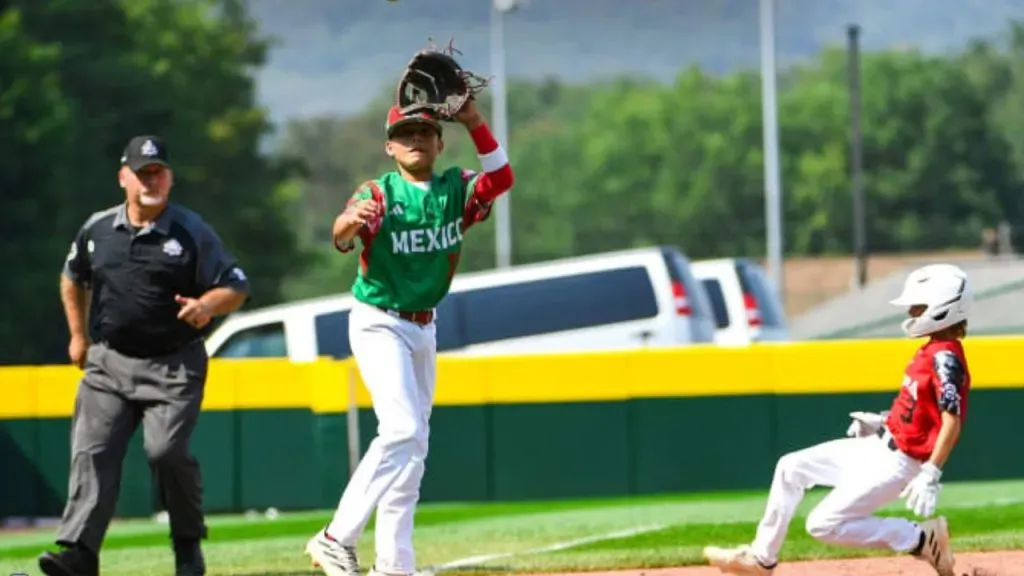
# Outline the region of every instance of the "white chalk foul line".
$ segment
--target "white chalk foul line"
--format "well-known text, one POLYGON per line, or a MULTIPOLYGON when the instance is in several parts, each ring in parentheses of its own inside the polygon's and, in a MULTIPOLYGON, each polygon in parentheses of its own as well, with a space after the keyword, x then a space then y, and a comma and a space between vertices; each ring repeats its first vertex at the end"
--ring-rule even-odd
POLYGON ((480 565, 486 563, 514 557, 560 551, 594 543, 630 537, 666 529, 668 525, 659 524, 639 527, 561 542, 538 548, 515 552, 480 555, 455 560, 425 571, 428 574, 435 574, 457 568, 480 565))

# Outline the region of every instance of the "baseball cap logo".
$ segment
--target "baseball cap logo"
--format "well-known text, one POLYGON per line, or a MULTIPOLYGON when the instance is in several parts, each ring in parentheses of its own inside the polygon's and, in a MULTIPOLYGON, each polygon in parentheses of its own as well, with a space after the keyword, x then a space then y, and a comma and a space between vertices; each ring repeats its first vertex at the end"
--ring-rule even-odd
POLYGON ((158 155, 158 149, 152 140, 146 140, 143 144, 140 149, 140 153, 147 157, 154 157, 158 155))
POLYGON ((121 163, 130 167, 133 171, 137 171, 145 166, 153 164, 169 167, 168 160, 168 152, 165 142, 159 136, 151 135, 143 135, 132 138, 126 146, 121 157, 121 163))

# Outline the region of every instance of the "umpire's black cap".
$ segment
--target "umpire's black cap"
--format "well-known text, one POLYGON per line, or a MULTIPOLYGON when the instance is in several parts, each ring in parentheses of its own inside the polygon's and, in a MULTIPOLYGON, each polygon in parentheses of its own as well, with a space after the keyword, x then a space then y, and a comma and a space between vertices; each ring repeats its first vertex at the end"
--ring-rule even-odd
POLYGON ((165 142, 160 137, 149 135, 143 135, 132 138, 124 149, 121 159, 121 164, 126 165, 134 172, 150 165, 158 165, 170 168, 169 157, 165 142))

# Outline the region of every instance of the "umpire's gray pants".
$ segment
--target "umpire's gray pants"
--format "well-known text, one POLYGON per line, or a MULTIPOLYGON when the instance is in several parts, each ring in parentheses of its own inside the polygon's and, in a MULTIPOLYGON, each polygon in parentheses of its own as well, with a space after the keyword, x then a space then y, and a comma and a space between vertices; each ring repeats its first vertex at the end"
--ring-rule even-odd
POLYGON ((141 421, 143 427, 145 452, 157 481, 161 500, 169 515, 171 536, 176 539, 205 539, 206 531, 201 505, 202 487, 198 463, 189 450, 189 440, 199 416, 207 372, 208 358, 202 341, 197 341, 176 353, 161 357, 142 359, 126 356, 102 344, 89 347, 83 376, 77 392, 71 431, 71 463, 68 498, 57 536, 57 542, 63 544, 77 543, 98 554, 115 511, 121 482, 122 466, 129 441, 141 421))

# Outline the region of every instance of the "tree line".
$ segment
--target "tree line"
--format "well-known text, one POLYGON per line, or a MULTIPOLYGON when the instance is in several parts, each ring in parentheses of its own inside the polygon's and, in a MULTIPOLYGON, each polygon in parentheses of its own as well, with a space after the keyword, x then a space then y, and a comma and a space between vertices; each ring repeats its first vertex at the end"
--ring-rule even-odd
MULTIPOLYGON (((332 219, 357 184, 392 167, 383 152, 383 119, 393 87, 355 116, 294 119, 275 129, 256 99, 254 72, 265 64, 270 43, 246 12, 243 0, 12 0, 0 12, 0 225, 6 281, 0 284, 0 363, 65 362, 66 330, 57 295, 57 276, 74 233, 90 213, 123 200, 115 175, 121 149, 131 135, 156 132, 169 140, 176 176, 173 198, 203 214, 240 258, 255 287, 251 306, 349 290, 357 260, 332 251, 329 230, 332 219)), ((515 263, 657 243, 678 244, 691 258, 764 254, 764 216, 760 78, 756 69, 717 77, 689 67, 668 84, 623 77, 575 86, 553 79, 509 84, 510 153, 518 178, 511 196, 515 263)), ((977 246, 982 230, 1000 222, 1021 223, 1024 176, 1024 110, 1015 104, 1024 96, 1024 28, 1013 22, 1000 38, 978 41, 956 54, 932 55, 903 50, 863 55, 863 138, 869 250, 880 252, 977 246)), ((838 47, 780 73, 779 114, 786 253, 791 255, 850 252, 851 244, 848 101, 845 52, 838 47)), ((494 264, 494 221, 471 230, 462 270, 482 269, 494 264)), ((446 127, 444 165, 478 166, 469 139, 454 125, 446 127)))
MULTIPOLYGON (((555 80, 509 83, 510 153, 518 181, 511 195, 515 263, 658 243, 678 244, 690 257, 761 256, 765 253, 763 140, 760 73, 755 69, 717 77, 694 67, 682 70, 671 84, 624 78, 583 85, 567 85, 555 80)), ((983 232, 1006 222, 1019 229, 1024 223, 1021 200, 1024 189, 1024 112, 1017 103, 1024 97, 1024 26, 1014 22, 997 38, 977 40, 957 54, 926 54, 908 49, 866 53, 861 60, 863 180, 865 189, 868 250, 878 253, 979 247, 983 232)), ((850 156, 850 105, 846 48, 833 47, 811 60, 780 71, 778 97, 785 251, 787 255, 851 253, 853 238, 850 156)), ((388 103, 387 94, 358 116, 292 120, 283 127, 278 153, 307 159, 309 172, 293 181, 301 244, 313 247, 323 259, 286 283, 285 293, 297 298, 345 290, 355 271, 354 259, 337 258, 329 251, 329 218, 351 187, 390 166, 381 149, 380 120, 388 103)), ((494 223, 473 229, 463 261, 463 271, 494 266, 494 223)), ((444 162, 472 167, 477 165, 468 141, 456 130, 451 130, 444 162)))
POLYGON ((74 235, 91 213, 125 200, 116 180, 120 155, 130 136, 156 132, 167 139, 176 175, 171 198, 196 210, 208 220, 244 264, 253 286, 253 305, 263 305, 278 301, 281 278, 302 270, 303 256, 286 214, 290 200, 279 187, 290 167, 259 149, 272 127, 256 100, 252 70, 264 64, 269 44, 246 13, 243 0, 66 0, 59 2, 12 0, 0 12, 0 182, 2 246, 0 260, 6 273, 0 285, 0 363, 67 362, 67 331, 58 296, 58 276, 74 235))

